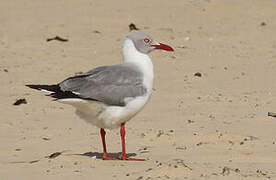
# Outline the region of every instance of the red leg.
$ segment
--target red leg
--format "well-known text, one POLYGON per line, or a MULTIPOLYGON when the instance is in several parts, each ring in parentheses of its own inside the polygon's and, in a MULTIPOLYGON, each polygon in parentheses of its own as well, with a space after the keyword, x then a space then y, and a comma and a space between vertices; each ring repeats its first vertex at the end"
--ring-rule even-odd
POLYGON ((140 161, 145 161, 145 159, 143 159, 129 158, 126 156, 125 143, 125 123, 122 123, 121 126, 120 135, 121 133, 122 148, 121 160, 125 160, 140 161))
POLYGON ((106 160, 118 160, 115 158, 109 157, 107 153, 105 139, 105 135, 106 133, 104 129, 102 128, 101 127, 100 132, 102 140, 103 147, 103 151, 104 155, 103 153, 103 159, 106 160))

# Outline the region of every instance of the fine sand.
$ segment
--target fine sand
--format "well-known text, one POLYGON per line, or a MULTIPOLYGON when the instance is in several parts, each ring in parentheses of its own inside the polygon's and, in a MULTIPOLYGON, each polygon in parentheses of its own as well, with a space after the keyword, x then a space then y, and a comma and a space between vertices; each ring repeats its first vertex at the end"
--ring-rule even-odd
MULTIPOLYGON (((173 1, 163 0, 116 1, 88 0, 3 0, 0 4, 0 120, 0 180, 29 180, 33 179, 70 180, 132 179, 137 180, 162 179, 212 179, 227 179, 231 180, 244 179, 276 179, 276 119, 267 115, 268 112, 276 112, 276 0, 177 0, 173 1), (171 45, 176 52, 156 51, 150 54, 155 68, 155 78, 153 94, 147 106, 126 125, 127 151, 130 156, 148 159, 144 162, 102 161, 102 148, 99 129, 88 124, 76 116, 72 107, 54 101, 44 93, 27 88, 24 84, 51 84, 59 82, 68 77, 85 72, 97 66, 121 63, 121 46, 123 39, 129 32, 129 23, 134 23, 141 30, 153 36, 155 40, 171 45), (67 39, 69 41, 45 41, 56 36, 67 39), (25 98, 27 104, 13 105, 16 100, 25 98)), ((107 133, 107 149, 114 156, 118 156, 121 149, 119 129, 107 133)))

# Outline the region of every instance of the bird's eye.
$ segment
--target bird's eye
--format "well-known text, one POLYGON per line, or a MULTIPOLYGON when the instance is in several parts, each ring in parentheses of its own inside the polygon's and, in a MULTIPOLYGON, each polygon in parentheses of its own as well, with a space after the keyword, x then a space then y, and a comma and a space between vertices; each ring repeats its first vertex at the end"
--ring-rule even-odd
POLYGON ((151 41, 147 38, 145 38, 144 41, 145 43, 149 43, 151 41))

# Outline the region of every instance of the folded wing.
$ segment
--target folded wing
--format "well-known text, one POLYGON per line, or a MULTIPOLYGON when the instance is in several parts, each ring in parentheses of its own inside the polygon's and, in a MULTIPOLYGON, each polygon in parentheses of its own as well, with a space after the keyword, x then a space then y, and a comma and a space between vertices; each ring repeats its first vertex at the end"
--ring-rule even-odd
POLYGON ((73 94, 78 97, 86 99, 90 99, 102 102, 106 104, 124 106, 125 104, 125 98, 132 97, 142 96, 146 93, 146 89, 143 85, 143 74, 137 69, 135 67, 128 64, 119 64, 121 65, 109 66, 105 66, 99 67, 79 76, 71 77, 58 84, 60 89, 59 96, 54 96, 58 93, 53 93, 52 96, 61 99, 58 97, 65 98, 67 97, 62 96, 62 93, 73 94))

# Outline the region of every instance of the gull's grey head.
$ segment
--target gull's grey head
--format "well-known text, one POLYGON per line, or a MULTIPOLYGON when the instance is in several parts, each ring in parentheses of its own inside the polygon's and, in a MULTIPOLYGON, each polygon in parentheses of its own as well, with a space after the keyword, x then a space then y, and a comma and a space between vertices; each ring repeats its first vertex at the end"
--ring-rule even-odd
POLYGON ((138 51, 142 53, 147 54, 154 50, 155 49, 162 49, 168 51, 173 51, 173 50, 170 46, 160 43, 155 42, 150 35, 146 34, 142 32, 137 32, 139 31, 135 32, 134 32, 128 35, 126 38, 131 39, 135 47, 138 51))

